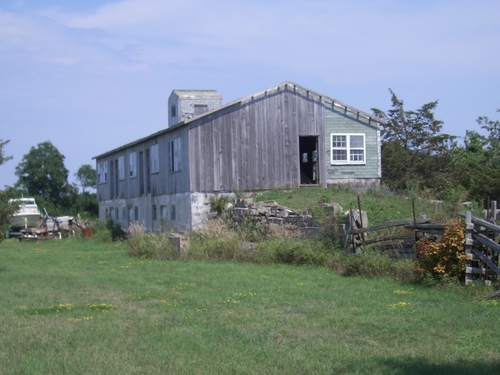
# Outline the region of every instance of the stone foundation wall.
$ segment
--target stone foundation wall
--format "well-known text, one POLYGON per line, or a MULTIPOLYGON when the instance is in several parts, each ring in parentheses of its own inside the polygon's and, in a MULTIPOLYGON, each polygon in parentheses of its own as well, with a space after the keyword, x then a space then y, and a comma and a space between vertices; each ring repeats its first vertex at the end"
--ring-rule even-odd
MULTIPOLYGON (((253 199, 236 199, 234 206, 229 206, 225 213, 231 215, 234 221, 240 221, 244 219, 255 221, 261 224, 266 225, 274 224, 279 225, 286 225, 293 226, 300 230, 305 237, 317 236, 321 235, 320 224, 313 216, 309 210, 304 211, 291 209, 287 207, 279 205, 276 201, 254 202, 253 199)), ((334 218, 343 213, 342 207, 336 203, 332 204, 323 204, 319 206, 324 209, 327 216, 334 218)), ((345 225, 341 223, 340 235, 344 236, 345 225)))

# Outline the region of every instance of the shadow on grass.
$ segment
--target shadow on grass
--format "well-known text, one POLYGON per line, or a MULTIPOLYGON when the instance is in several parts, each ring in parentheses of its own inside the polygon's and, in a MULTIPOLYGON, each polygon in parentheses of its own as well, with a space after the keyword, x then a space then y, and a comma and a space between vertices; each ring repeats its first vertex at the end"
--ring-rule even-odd
POLYGON ((494 361, 462 361, 455 363, 438 364, 430 362, 422 358, 414 358, 416 359, 402 360, 386 359, 381 361, 384 367, 392 369, 391 373, 397 374, 414 375, 419 375, 424 374, 429 375, 433 374, 446 375, 475 375, 479 374, 483 375, 490 374, 500 374, 500 362, 494 361))

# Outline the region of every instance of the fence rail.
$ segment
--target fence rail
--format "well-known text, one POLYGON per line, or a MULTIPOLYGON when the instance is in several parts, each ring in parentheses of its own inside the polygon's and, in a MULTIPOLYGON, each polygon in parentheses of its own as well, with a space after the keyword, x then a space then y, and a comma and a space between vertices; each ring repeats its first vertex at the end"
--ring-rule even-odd
MULTIPOLYGON (((348 243, 352 246, 351 251, 358 252, 361 247, 366 246, 382 251, 388 252, 390 257, 416 258, 414 247, 417 241, 424 239, 432 240, 444 234, 449 224, 435 224, 424 218, 418 219, 392 220, 365 228, 351 227, 349 233, 350 239, 348 243), (407 230, 414 231, 414 235, 395 235, 383 237, 379 236, 372 239, 365 239, 364 235, 393 227, 402 227, 407 230)), ((471 212, 461 215, 465 219, 466 233, 466 251, 467 259, 465 280, 466 284, 475 283, 481 283, 492 284, 498 281, 500 274, 499 262, 500 252, 500 226, 490 221, 472 216, 471 212)))
POLYGON ((498 266, 500 251, 500 246, 497 242, 500 235, 500 226, 489 221, 472 216, 470 212, 465 213, 466 237, 466 252, 467 258, 466 275, 465 280, 466 284, 477 283, 484 283, 489 284, 496 283, 500 274, 500 269, 498 266))

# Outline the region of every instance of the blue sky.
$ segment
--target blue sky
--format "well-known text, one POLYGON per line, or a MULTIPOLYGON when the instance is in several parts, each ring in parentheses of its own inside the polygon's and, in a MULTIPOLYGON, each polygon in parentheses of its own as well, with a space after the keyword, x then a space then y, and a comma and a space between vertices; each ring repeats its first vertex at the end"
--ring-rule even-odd
POLYGON ((443 132, 463 137, 467 130, 479 130, 475 120, 480 114, 498 120, 500 104, 500 2, 496 0, 438 0, 432 1, 376 0, 258 0, 250 1, 228 0, 127 0, 121 1, 1 0, 0 8, 0 139, 10 140, 4 151, 15 158, 0 167, 0 188, 16 183, 15 168, 32 146, 50 140, 64 156, 72 183, 75 171, 83 164, 94 164, 92 157, 167 127, 167 99, 173 89, 217 89, 226 103, 287 80, 292 81, 367 112, 374 107, 384 110, 390 109, 389 87, 404 101, 407 109, 416 109, 429 101, 440 100, 435 116, 444 122, 443 132))

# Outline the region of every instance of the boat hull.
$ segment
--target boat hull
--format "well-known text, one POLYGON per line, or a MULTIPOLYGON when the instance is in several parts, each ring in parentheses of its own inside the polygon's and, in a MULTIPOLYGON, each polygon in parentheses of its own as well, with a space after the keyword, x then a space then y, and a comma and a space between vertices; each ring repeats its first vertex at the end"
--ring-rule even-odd
POLYGON ((19 230, 25 228, 29 228, 38 227, 40 221, 42 217, 34 199, 32 198, 20 198, 9 200, 9 203, 19 205, 19 210, 9 217, 9 223, 12 230, 19 230))
POLYGON ((11 216, 9 221, 12 229, 20 229, 34 227, 38 227, 41 218, 40 214, 34 213, 32 214, 23 214, 15 215, 11 216))

